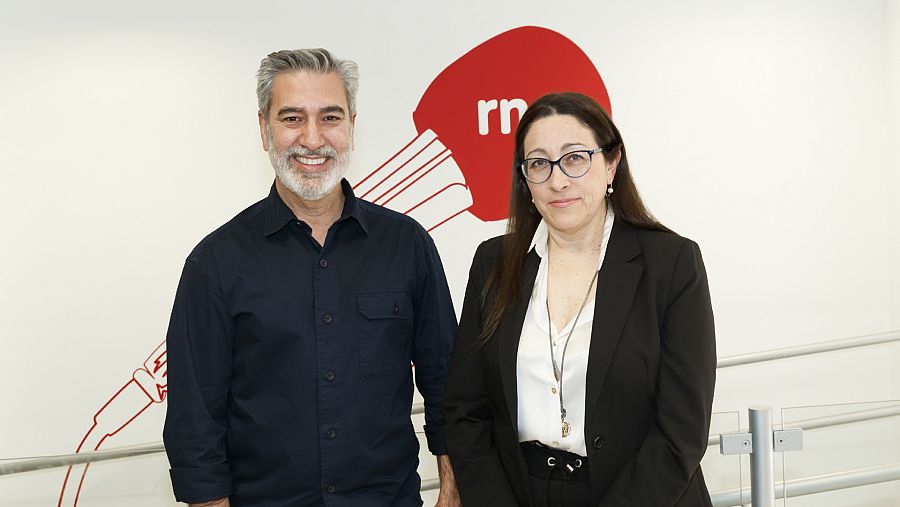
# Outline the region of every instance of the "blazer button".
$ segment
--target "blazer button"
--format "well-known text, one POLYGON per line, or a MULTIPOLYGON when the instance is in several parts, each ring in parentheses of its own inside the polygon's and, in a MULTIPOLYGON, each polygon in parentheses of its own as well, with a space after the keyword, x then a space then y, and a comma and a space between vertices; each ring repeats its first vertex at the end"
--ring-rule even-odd
POLYGON ((602 448, 605 443, 605 439, 601 436, 597 436, 599 437, 595 437, 592 443, 593 448, 598 449, 602 448))
POLYGON ((333 319, 332 315, 328 314, 325 314, 323 317, 323 322, 326 324, 331 324, 333 321, 333 319))

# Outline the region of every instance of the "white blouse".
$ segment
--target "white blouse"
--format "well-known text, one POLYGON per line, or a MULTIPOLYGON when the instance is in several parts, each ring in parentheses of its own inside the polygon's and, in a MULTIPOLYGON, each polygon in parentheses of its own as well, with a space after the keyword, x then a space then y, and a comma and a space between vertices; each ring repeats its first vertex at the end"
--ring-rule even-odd
MULTIPOLYGON (((595 303, 593 298, 589 299, 579 317, 576 328, 569 334, 572 324, 570 320, 562 330, 553 329, 552 340, 557 363, 561 359, 567 336, 570 342, 567 349, 562 381, 565 407, 567 412, 566 421, 572 426, 568 437, 562 437, 559 400, 550 351, 546 302, 548 270, 547 253, 548 229, 543 219, 538 226, 528 251, 534 249, 541 259, 520 337, 517 359, 518 423, 518 438, 520 442, 536 440, 548 446, 572 452, 581 456, 587 456, 584 431, 586 375, 595 303)), ((601 268, 614 220, 614 215, 608 205, 597 266, 601 268)))

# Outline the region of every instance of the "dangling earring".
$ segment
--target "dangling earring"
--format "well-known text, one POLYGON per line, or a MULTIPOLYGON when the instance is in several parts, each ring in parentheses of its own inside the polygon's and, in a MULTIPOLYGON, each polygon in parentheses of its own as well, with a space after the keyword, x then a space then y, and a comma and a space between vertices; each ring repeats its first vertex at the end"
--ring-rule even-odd
POLYGON ((606 191, 606 197, 609 198, 614 191, 614 190, 611 183, 608 183, 606 191))

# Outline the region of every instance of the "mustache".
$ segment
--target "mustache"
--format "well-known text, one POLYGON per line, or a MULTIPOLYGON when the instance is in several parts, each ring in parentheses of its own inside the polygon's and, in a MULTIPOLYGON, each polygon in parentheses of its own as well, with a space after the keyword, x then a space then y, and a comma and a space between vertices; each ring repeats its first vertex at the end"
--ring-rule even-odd
POLYGON ((337 156, 337 151, 331 146, 324 145, 314 150, 310 150, 300 146, 294 146, 287 149, 283 152, 283 155, 288 156, 315 157, 333 157, 337 156))

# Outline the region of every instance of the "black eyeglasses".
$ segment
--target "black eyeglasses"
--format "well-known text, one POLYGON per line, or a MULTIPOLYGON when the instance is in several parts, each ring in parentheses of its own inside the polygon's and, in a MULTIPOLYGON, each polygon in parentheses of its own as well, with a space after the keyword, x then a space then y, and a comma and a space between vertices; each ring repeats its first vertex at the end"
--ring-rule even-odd
POLYGON ((603 147, 591 150, 578 150, 567 153, 563 155, 558 159, 554 161, 544 158, 527 158, 519 164, 519 168, 525 179, 532 183, 538 184, 546 181, 550 178, 552 171, 554 165, 558 165, 561 171, 567 176, 573 178, 578 178, 584 176, 591 167, 592 155, 603 152, 603 147))

